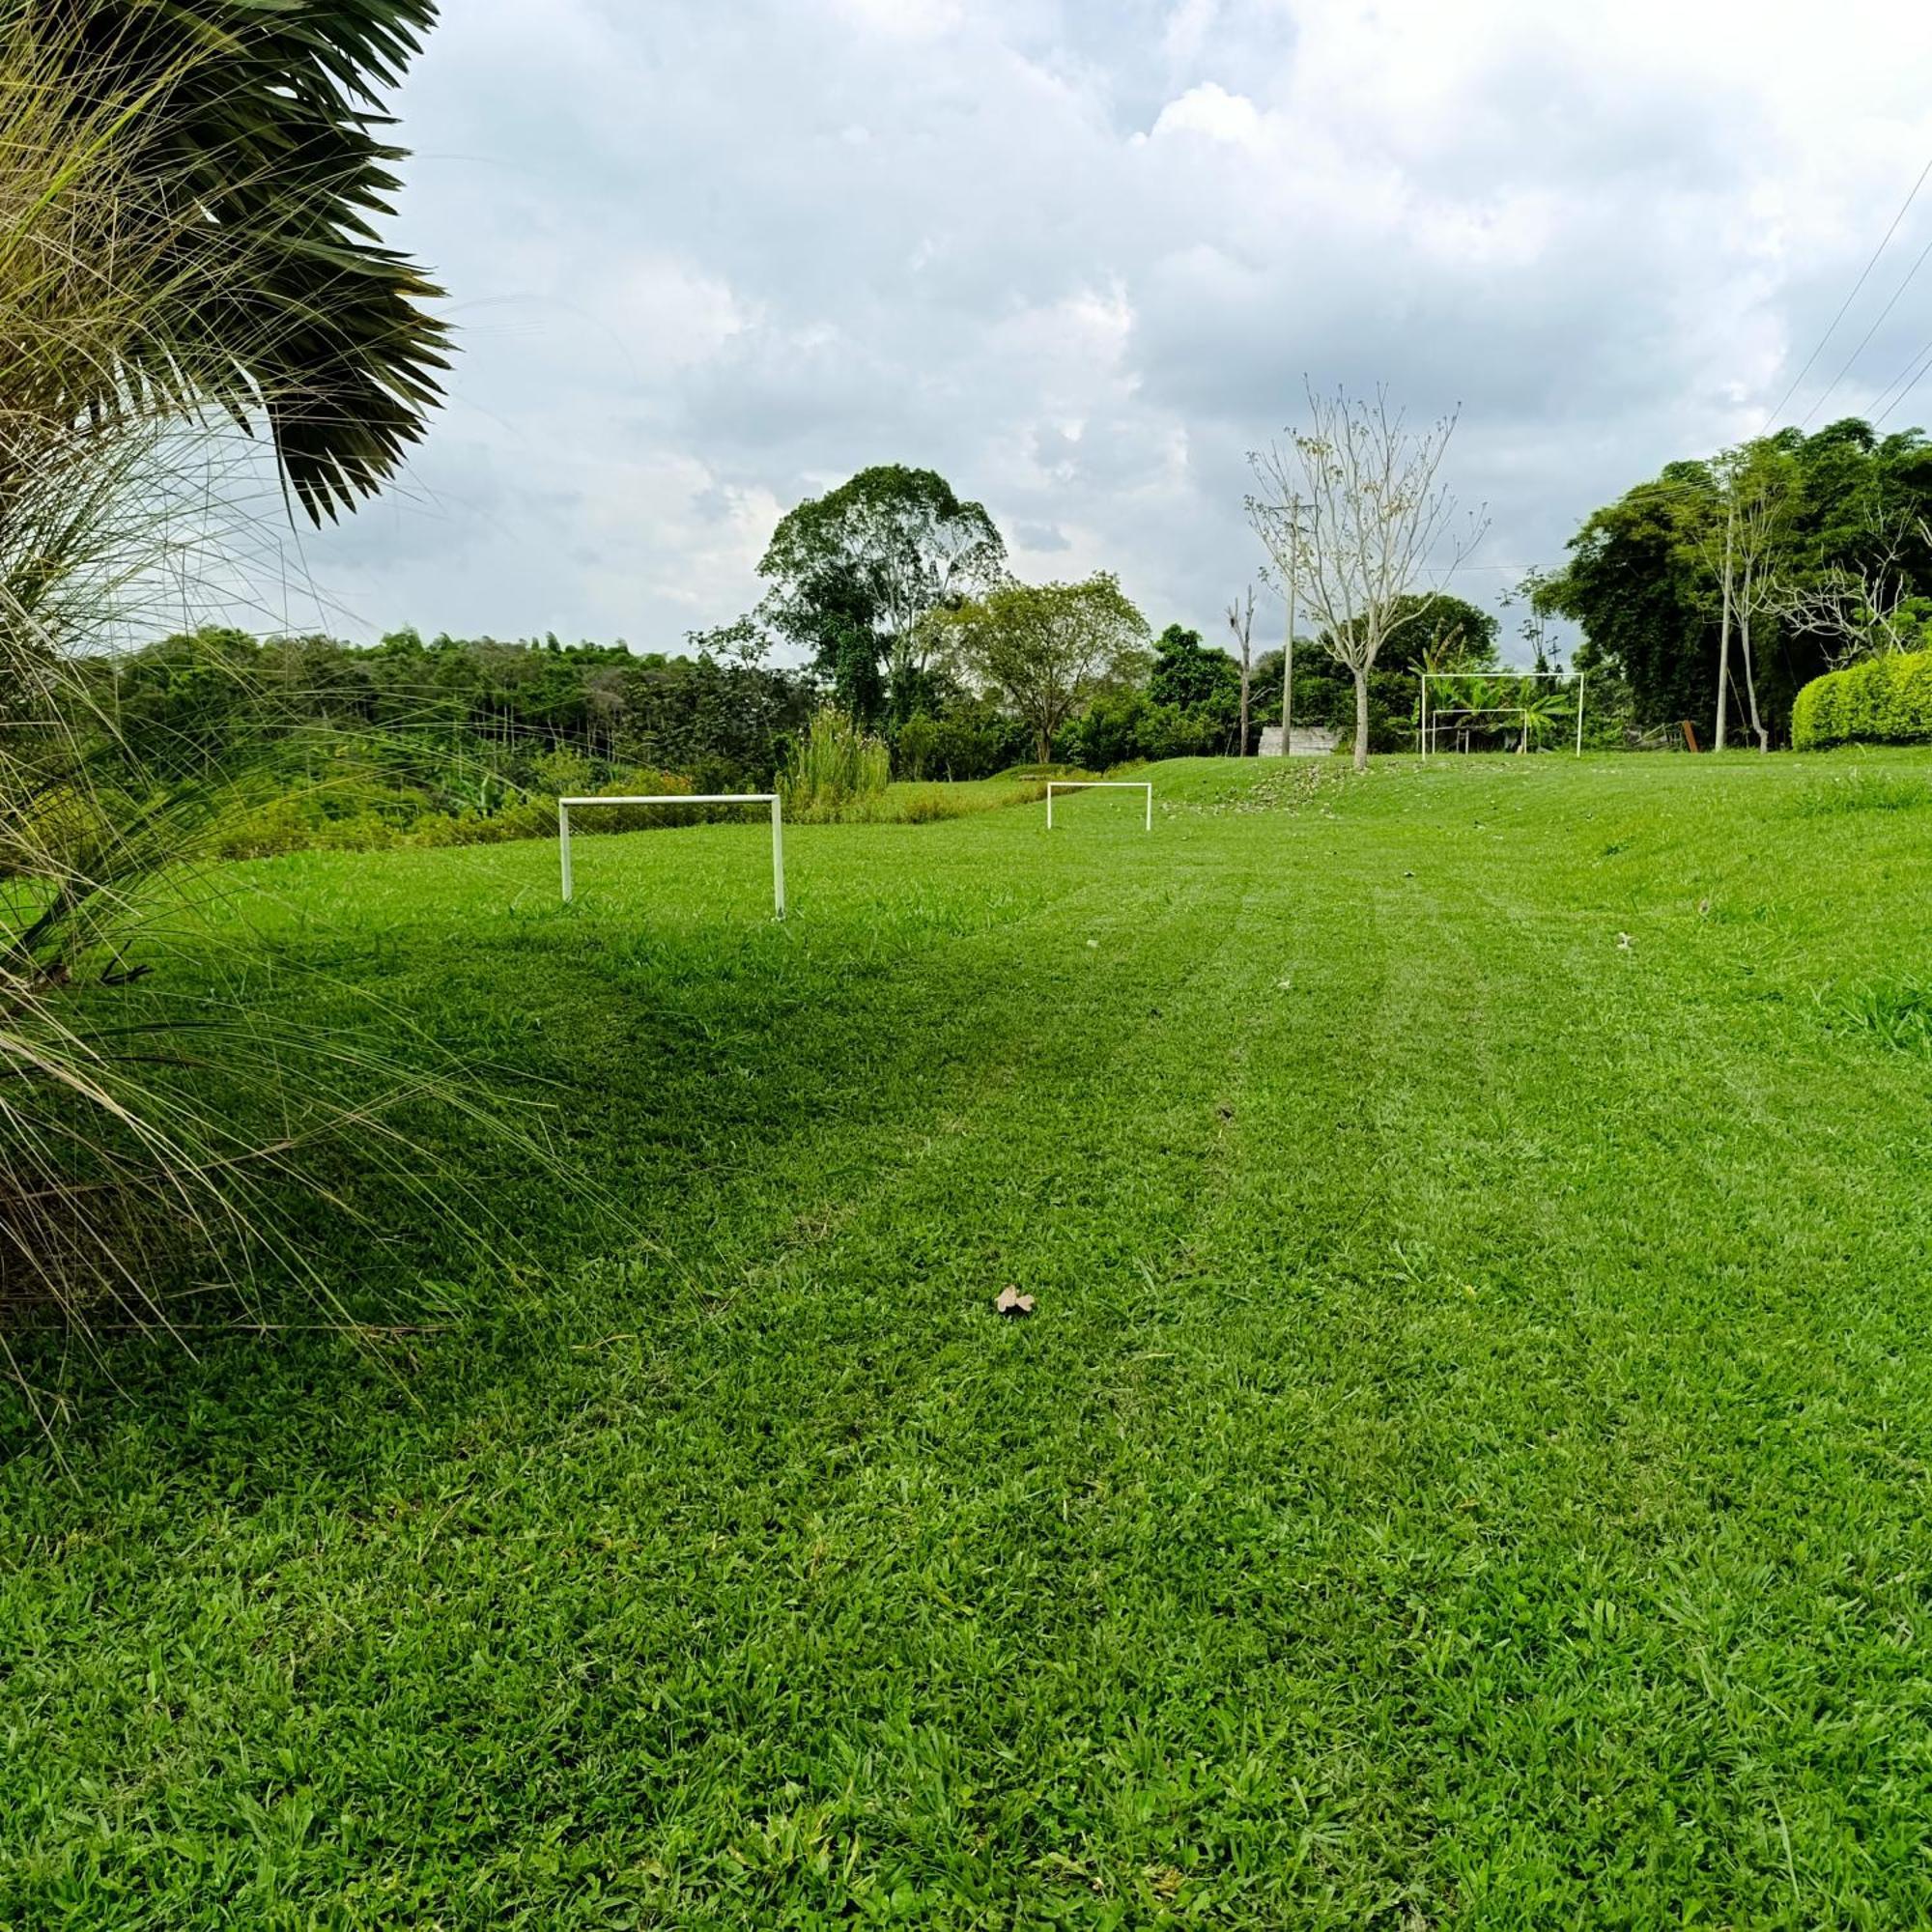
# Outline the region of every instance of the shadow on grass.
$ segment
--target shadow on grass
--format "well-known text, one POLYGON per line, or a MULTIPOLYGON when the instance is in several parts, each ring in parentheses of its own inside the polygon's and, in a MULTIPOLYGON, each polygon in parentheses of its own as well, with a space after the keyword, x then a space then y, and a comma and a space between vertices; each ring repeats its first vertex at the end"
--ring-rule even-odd
MULTIPOLYGON (((839 929, 807 951, 763 932, 723 963, 705 936, 645 926, 621 938, 588 922, 505 923, 454 948, 435 934, 386 950, 379 968, 346 950, 276 981, 285 1023, 325 1036, 394 1015, 396 1058, 433 1041, 442 1080, 458 1075, 516 1130, 497 1135, 429 1094, 390 1109, 384 1127, 420 1167, 421 1187, 406 1187, 351 1134, 317 1144, 270 1197, 280 1245, 322 1260, 330 1308, 299 1281, 235 1288, 212 1254, 183 1252, 178 1270, 152 1285, 174 1334, 106 1321, 85 1339, 45 1321, 15 1329, 13 1352, 52 1432, 15 1391, 0 1395, 0 1457, 59 1458, 84 1492, 102 1459, 156 1483, 218 1476, 238 1500, 320 1481, 350 1484, 461 1428, 462 1419, 554 1382, 559 1363, 611 1331, 645 1332, 693 1319, 794 1228, 804 1203, 864 1185, 868 1167, 892 1162, 920 1120, 981 1088, 987 1065, 1024 1054, 1035 1024, 1024 948, 974 945, 987 929, 936 906, 879 929, 839 929)), ((238 1124, 272 1136, 272 1095, 235 1094, 238 1124)))

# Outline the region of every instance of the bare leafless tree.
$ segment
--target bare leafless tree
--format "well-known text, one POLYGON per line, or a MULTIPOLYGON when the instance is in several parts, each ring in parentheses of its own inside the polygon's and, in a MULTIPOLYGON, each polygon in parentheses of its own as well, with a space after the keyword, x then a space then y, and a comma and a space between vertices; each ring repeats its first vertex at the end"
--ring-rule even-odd
POLYGON ((1769 732, 1760 716, 1755 690, 1756 644, 1765 626, 1781 616, 1787 595, 1784 568, 1799 488, 1795 464, 1788 453, 1764 439, 1724 452, 1710 466, 1716 493, 1693 491, 1678 511, 1692 534, 1692 549, 1701 558, 1719 607, 1719 646, 1714 747, 1725 750, 1732 675, 1732 642, 1736 639, 1747 721, 1761 752, 1770 751, 1769 732))
POLYGON ((1388 637, 1426 609, 1425 580, 1445 576, 1479 542, 1488 523, 1479 511, 1460 524, 1456 499, 1436 479, 1458 419, 1454 412, 1424 430, 1413 430, 1379 388, 1373 402, 1321 394, 1307 391, 1308 425, 1249 458, 1259 486, 1247 502, 1248 515, 1283 582, 1291 581, 1321 625, 1320 643, 1354 679, 1356 701, 1354 768, 1366 767, 1369 731, 1369 675, 1388 637), (1293 513, 1297 498, 1301 512, 1298 536, 1293 513))
POLYGON ((1760 717, 1755 691, 1754 627, 1775 616, 1780 595, 1778 570, 1795 503, 1795 478, 1788 461, 1751 464, 1736 478, 1731 489, 1734 528, 1732 547, 1731 604, 1737 626, 1749 726, 1762 753, 1770 751, 1769 733, 1760 717))
POLYGON ((1901 560, 1913 539, 1932 549, 1932 524, 1899 513, 1881 513, 1876 526, 1877 544, 1870 560, 1852 566, 1837 566, 1809 581, 1782 580, 1777 584, 1776 610, 1780 619, 1792 628, 1820 639, 1831 662, 1837 668, 1865 657, 1918 648, 1923 628, 1915 606, 1921 602, 1901 560))
POLYGON ((1251 585, 1246 588, 1243 599, 1238 599, 1228 608, 1227 619, 1237 644, 1241 673, 1238 744, 1236 755, 1244 757, 1248 754, 1252 668, 1252 630, 1255 603, 1254 589, 1251 585))

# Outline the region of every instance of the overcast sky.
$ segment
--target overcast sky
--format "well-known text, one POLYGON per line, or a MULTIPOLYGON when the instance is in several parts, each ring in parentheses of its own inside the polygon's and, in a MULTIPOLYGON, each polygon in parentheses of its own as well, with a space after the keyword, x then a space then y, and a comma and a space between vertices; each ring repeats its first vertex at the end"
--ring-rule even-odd
MULTIPOLYGON (((398 101, 410 181, 393 238, 436 271, 462 339, 448 402, 403 485, 334 533, 308 538, 265 620, 335 629, 583 636, 664 649, 755 600, 754 564, 781 510, 872 462, 930 465, 993 513, 1024 576, 1115 570, 1156 626, 1179 618, 1212 635, 1260 558, 1242 515, 1247 451, 1295 420, 1304 384, 1387 388, 1418 417, 1463 407, 1448 469, 1460 497, 1490 505, 1491 538, 1455 586, 1485 602, 1524 564, 1556 562, 1582 514, 1666 461, 1756 432, 1814 348, 1932 154, 1925 32, 1915 7, 1636 0, 1600 9, 1514 0, 453 0, 398 101)), ((1853 352, 1932 239, 1930 182, 1783 415, 1820 422, 1864 408, 1932 344, 1932 265, 1853 352)), ((1887 426, 1932 417, 1930 376, 1887 426)))

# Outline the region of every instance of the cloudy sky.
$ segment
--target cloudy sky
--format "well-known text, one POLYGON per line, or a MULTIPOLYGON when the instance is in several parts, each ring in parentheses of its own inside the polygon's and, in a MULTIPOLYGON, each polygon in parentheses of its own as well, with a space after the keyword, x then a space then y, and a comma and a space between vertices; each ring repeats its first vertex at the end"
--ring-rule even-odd
MULTIPOLYGON (((754 562, 782 509, 875 461, 933 466, 993 512, 1026 576, 1115 569, 1156 625, 1179 618, 1212 633, 1259 559, 1242 515, 1247 451, 1295 419, 1304 384, 1384 385, 1418 417, 1463 408, 1449 467, 1460 497, 1490 505, 1491 536, 1456 586, 1486 601, 1525 564, 1553 562, 1582 514, 1662 462, 1758 431, 1817 344, 1932 154, 1923 35, 1907 4, 1630 0, 1604 10, 1516 0, 454 0, 398 100, 410 180, 394 237, 440 276, 464 345, 448 404, 402 487, 338 531, 303 540, 265 616, 370 638, 389 628, 606 638, 662 649, 755 599, 754 562)), ((1929 182, 1783 413, 1815 423, 1866 407, 1932 347, 1932 269, 1906 282, 1932 235, 1929 182)), ((1931 376, 1888 423, 1932 418, 1931 376)))

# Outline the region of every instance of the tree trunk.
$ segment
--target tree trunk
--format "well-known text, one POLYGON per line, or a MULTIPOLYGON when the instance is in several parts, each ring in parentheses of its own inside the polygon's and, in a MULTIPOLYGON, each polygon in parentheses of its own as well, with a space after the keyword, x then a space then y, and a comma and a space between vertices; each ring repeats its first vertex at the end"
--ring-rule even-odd
POLYGON ((1353 750, 1353 767, 1358 773, 1366 769, 1368 757, 1369 724, 1369 692, 1366 670, 1356 669, 1354 675, 1356 702, 1356 718, 1353 750))
POLYGON ((1745 676, 1749 725, 1757 740, 1761 753, 1769 753, 1769 732, 1761 722, 1755 696, 1753 657, 1748 614, 1741 617, 1740 628, 1741 656, 1745 676))
POLYGON ((1735 511, 1728 513, 1722 578, 1722 610, 1720 629, 1720 654, 1713 750, 1720 753, 1725 749, 1726 735, 1728 663, 1732 617, 1732 532, 1735 517, 1735 511))
POLYGON ((1246 757, 1250 724, 1250 668, 1244 652, 1241 680, 1239 739, 1236 756, 1246 757))

